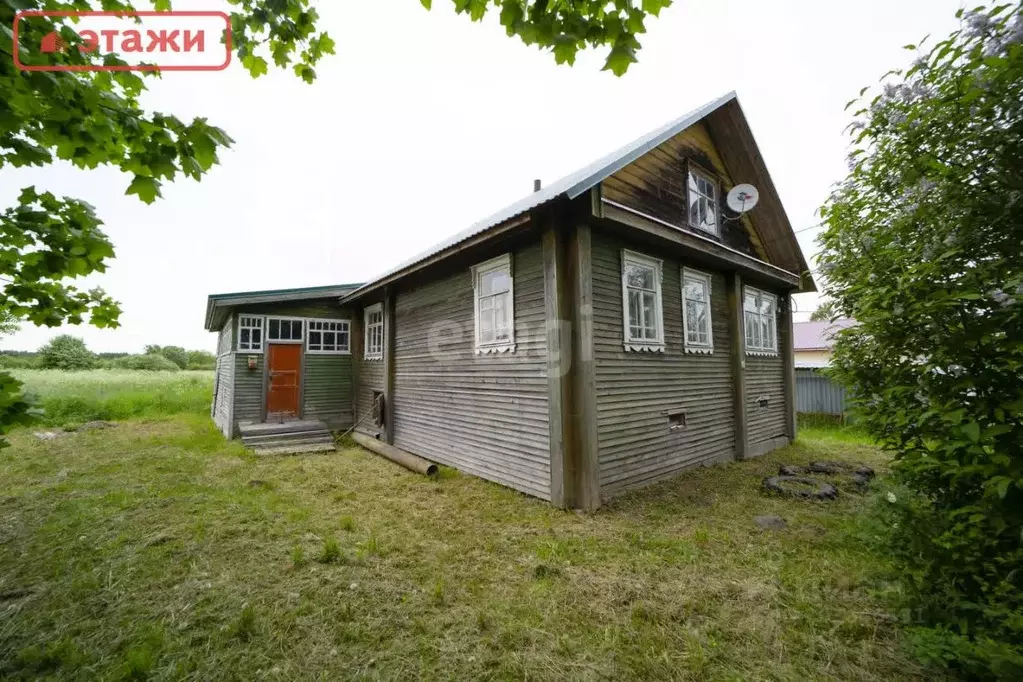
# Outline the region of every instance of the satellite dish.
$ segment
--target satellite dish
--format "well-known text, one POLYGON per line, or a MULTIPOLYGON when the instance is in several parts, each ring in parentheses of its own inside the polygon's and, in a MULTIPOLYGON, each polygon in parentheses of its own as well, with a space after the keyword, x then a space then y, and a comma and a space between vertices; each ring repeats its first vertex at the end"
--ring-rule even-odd
POLYGON ((759 199, 759 192, 752 184, 739 184, 732 188, 728 193, 726 201, 728 206, 733 212, 741 214, 754 208, 759 199))

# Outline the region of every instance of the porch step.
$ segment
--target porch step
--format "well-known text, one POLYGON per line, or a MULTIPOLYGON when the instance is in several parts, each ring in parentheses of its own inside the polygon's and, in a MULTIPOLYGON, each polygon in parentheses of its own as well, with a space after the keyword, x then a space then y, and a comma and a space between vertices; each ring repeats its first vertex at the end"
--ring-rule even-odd
POLYGON ((293 421, 257 423, 239 424, 239 430, 243 438, 266 435, 299 433, 313 431, 328 431, 326 425, 318 420, 291 420, 293 421))
POLYGON ((256 423, 239 425, 243 444, 259 455, 290 454, 331 451, 335 449, 334 438, 324 423, 316 420, 295 420, 286 422, 256 423))
POLYGON ((263 446, 271 446, 277 444, 293 444, 309 442, 333 442, 333 438, 329 432, 324 430, 285 434, 272 434, 261 436, 243 437, 243 444, 250 447, 263 446))
POLYGON ((324 434, 317 436, 308 436, 304 434, 295 436, 276 436, 266 437, 266 440, 252 441, 242 441, 241 443, 248 448, 277 448, 285 446, 302 445, 315 445, 324 443, 333 446, 333 437, 328 434, 324 434))
POLYGON ((259 447, 253 448, 254 454, 262 456, 265 455, 285 455, 335 451, 335 446, 332 440, 330 443, 323 443, 285 446, 259 447))

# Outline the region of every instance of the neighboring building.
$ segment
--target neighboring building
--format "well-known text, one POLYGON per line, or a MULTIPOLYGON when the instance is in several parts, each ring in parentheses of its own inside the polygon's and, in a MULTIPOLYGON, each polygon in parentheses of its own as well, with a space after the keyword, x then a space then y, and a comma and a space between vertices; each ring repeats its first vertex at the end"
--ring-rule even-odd
POLYGON ((221 333, 214 417, 225 434, 233 435, 247 423, 288 418, 316 418, 339 428, 350 425, 405 450, 561 505, 592 509, 616 494, 672 476, 689 467, 760 455, 789 442, 795 436, 795 398, 790 293, 816 290, 799 246, 734 92, 653 132, 588 167, 529 196, 364 285, 209 296, 205 328, 221 333), (722 199, 730 188, 746 181, 760 189, 760 204, 743 216, 732 215, 722 199))
POLYGON ((810 321, 793 323, 794 339, 795 367, 800 368, 824 368, 830 366, 830 360, 835 333, 840 330, 855 325, 855 320, 844 318, 833 321, 810 321))
POLYGON ((797 402, 797 412, 801 414, 828 415, 844 419, 847 409, 847 394, 845 388, 831 379, 819 370, 830 367, 830 361, 835 334, 840 330, 855 325, 857 321, 847 318, 832 321, 813 321, 794 323, 793 328, 797 402))

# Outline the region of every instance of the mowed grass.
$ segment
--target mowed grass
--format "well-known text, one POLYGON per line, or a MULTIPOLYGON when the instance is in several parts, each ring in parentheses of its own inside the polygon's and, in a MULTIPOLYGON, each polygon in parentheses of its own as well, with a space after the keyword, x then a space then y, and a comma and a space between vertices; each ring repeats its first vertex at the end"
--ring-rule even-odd
POLYGON ((767 497, 759 483, 781 463, 803 463, 816 458, 847 458, 883 467, 885 458, 870 445, 810 439, 760 459, 695 471, 618 499, 593 515, 559 510, 539 501, 447 468, 433 481, 354 447, 329 455, 257 458, 221 438, 206 419, 186 415, 42 442, 22 431, 0 457, 0 677, 31 679, 358 679, 637 680, 881 680, 932 679, 905 657, 892 619, 877 604, 885 586, 872 577, 879 562, 856 537, 856 518, 868 501, 850 492, 831 504, 767 497), (753 521, 759 514, 779 514, 789 522, 784 531, 763 531, 753 521))
POLYGON ((208 414, 212 395, 213 371, 154 372, 123 370, 95 370, 72 372, 56 370, 11 370, 12 375, 25 384, 23 390, 43 411, 42 422, 50 426, 72 427, 92 420, 116 420, 186 413, 208 414))

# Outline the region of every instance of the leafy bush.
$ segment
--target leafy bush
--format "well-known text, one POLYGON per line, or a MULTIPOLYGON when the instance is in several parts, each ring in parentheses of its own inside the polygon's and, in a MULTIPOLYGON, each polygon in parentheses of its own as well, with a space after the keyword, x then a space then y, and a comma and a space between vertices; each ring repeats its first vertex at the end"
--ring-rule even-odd
POLYGON ((964 14, 964 27, 926 53, 857 113, 849 176, 821 210, 827 226, 822 238, 821 271, 836 314, 856 318, 861 324, 838 333, 832 372, 852 390, 861 425, 896 455, 896 478, 904 488, 884 511, 885 538, 904 584, 913 640, 922 659, 952 667, 968 678, 1023 679, 1023 380, 1023 258, 1019 255, 1023 227, 1023 7, 1018 4, 964 14))
POLYGON ((0 369, 24 369, 38 367, 38 362, 35 358, 22 356, 17 356, 4 354, 0 354, 0 369))
POLYGON ((188 357, 187 368, 191 370, 213 370, 216 366, 216 356, 212 353, 205 351, 192 350, 194 351, 188 351, 188 357))
POLYGON ((183 347, 172 346, 146 345, 144 354, 148 355, 152 354, 161 355, 174 363, 180 369, 188 368, 189 354, 183 347))
POLYGON ((182 368, 164 356, 159 354, 145 354, 143 355, 131 355, 115 360, 114 364, 117 368, 131 370, 158 371, 178 371, 182 368))
POLYGON ((38 350, 40 367, 47 369, 78 370, 89 369, 94 366, 96 358, 88 349, 82 339, 67 334, 63 334, 55 337, 38 350))

